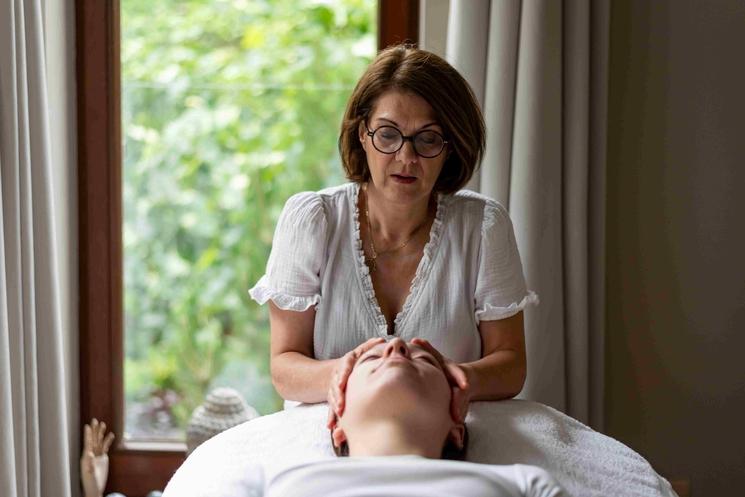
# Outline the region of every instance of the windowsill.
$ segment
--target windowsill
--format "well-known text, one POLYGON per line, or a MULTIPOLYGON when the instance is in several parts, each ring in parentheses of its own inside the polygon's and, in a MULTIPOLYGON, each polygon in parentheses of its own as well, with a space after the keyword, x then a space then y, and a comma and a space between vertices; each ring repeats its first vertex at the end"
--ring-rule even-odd
POLYGON ((147 441, 138 440, 134 441, 123 441, 119 447, 119 450, 142 452, 168 452, 185 454, 187 449, 186 444, 182 442, 168 441, 147 441))

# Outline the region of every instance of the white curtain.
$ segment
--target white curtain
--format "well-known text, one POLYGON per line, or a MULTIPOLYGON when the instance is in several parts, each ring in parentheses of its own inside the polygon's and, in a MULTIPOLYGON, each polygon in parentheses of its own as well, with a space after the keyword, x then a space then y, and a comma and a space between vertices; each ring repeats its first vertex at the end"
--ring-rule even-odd
POLYGON ((528 283, 541 297, 541 304, 526 311, 526 338, 528 350, 528 377, 521 397, 544 402, 602 431, 604 367, 604 289, 605 149, 609 0, 450 0, 446 58, 467 78, 482 106, 487 124, 487 150, 479 173, 469 186, 497 199, 510 210, 528 283))
POLYGON ((69 408, 65 390, 56 242, 52 208, 52 167, 58 165, 51 159, 50 148, 42 5, 40 0, 0 0, 0 213, 0 368, 0 496, 9 497, 71 496, 71 484, 67 413, 69 408))

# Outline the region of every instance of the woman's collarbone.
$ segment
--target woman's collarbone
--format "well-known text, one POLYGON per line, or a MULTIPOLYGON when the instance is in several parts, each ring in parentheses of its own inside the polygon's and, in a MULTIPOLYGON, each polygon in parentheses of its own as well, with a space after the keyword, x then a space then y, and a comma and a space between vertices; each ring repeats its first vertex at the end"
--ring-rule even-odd
POLYGON ((402 282, 409 281, 413 278, 422 256, 421 251, 420 253, 409 254, 396 256, 387 254, 379 256, 376 261, 377 266, 376 271, 372 273, 373 277, 390 284, 394 281, 398 281, 402 282))

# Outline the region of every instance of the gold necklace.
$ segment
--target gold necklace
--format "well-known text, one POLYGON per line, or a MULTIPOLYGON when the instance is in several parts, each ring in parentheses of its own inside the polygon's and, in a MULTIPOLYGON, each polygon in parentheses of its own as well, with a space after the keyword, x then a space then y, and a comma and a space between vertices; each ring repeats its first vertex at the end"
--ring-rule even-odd
POLYGON ((365 195, 365 213, 370 241, 370 250, 371 256, 365 260, 368 265, 371 273, 375 271, 377 267, 377 263, 376 261, 379 255, 383 255, 395 252, 406 247, 418 232, 428 221, 429 214, 422 223, 415 228, 409 238, 402 244, 394 248, 378 253, 375 248, 372 228, 369 215, 369 197, 367 194, 367 185, 365 184, 363 188, 365 195))

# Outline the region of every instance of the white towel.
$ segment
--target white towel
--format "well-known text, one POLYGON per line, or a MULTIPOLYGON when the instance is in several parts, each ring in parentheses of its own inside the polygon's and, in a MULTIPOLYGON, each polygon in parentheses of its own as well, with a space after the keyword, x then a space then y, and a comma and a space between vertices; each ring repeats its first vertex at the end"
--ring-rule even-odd
MULTIPOLYGON (((676 495, 666 480, 657 474, 645 459, 622 443, 595 431, 563 413, 542 404, 521 400, 472 403, 466 423, 470 434, 467 461, 494 464, 524 464, 538 466, 549 472, 573 497, 637 496, 642 497, 672 497, 676 495)), ((332 450, 328 431, 325 427, 327 409, 325 404, 300 406, 249 421, 220 434, 198 447, 173 476, 166 489, 164 497, 218 497, 261 496, 264 482, 286 467, 306 461, 336 457, 332 450)))

